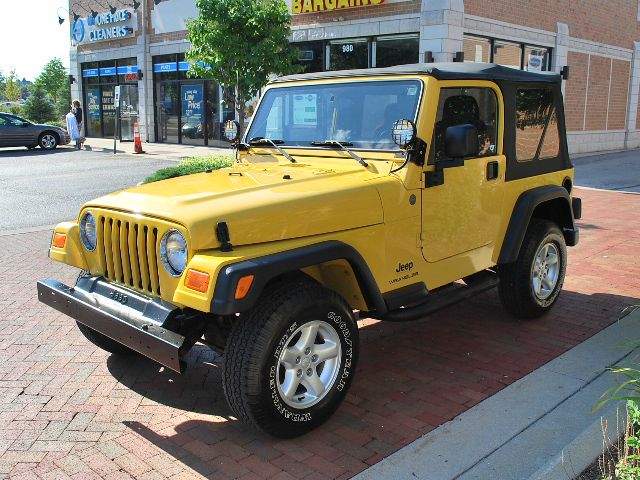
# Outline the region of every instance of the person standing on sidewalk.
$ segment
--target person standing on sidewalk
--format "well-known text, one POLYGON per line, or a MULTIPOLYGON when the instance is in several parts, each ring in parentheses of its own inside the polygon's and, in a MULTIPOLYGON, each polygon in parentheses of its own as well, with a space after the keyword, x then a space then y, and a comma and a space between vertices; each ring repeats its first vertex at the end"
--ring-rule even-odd
POLYGON ((83 121, 83 112, 80 101, 76 99, 72 103, 72 111, 76 119, 77 126, 80 138, 76 146, 77 149, 81 149, 84 142, 83 141, 82 129, 83 121))
POLYGON ((81 147, 81 140, 80 131, 79 131, 75 113, 73 107, 65 118, 66 121, 67 131, 72 141, 76 142, 76 148, 78 151, 81 147))

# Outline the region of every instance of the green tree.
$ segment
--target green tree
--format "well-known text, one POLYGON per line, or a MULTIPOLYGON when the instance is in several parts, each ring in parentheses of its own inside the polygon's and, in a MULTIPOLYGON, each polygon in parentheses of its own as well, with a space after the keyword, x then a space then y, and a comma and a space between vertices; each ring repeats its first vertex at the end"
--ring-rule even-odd
POLYGON ((71 106, 71 89, 69 84, 65 82, 65 83, 60 89, 57 94, 56 113, 59 120, 63 120, 66 115, 69 111, 71 106))
POLYGON ((40 84, 48 95, 52 98, 54 102, 58 103, 58 97, 64 85, 68 83, 68 75, 65 67, 60 59, 56 57, 48 62, 43 68, 42 71, 35 81, 36 84, 40 84))
POLYGON ((41 84, 35 83, 31 91, 31 96, 27 99, 23 108, 25 117, 37 123, 44 123, 55 120, 55 116, 56 114, 54 105, 48 97, 44 88, 41 84))
POLYGON ((6 98, 5 95, 5 91, 6 79, 3 74, 1 69, 0 71, 0 100, 4 100, 6 98))
POLYGON ((188 23, 188 39, 191 43, 191 48, 187 54, 187 58, 194 62, 190 70, 190 75, 213 79, 223 87, 228 101, 234 101, 242 132, 245 116, 244 105, 266 85, 271 74, 287 74, 297 72, 299 68, 295 63, 297 59, 297 50, 290 45, 288 39, 290 32, 290 17, 286 3, 282 0, 196 0, 196 4, 199 9, 199 16, 188 23))
POLYGON ((17 102, 20 97, 20 89, 16 75, 13 69, 6 80, 5 89, 5 95, 8 101, 13 102, 17 102))

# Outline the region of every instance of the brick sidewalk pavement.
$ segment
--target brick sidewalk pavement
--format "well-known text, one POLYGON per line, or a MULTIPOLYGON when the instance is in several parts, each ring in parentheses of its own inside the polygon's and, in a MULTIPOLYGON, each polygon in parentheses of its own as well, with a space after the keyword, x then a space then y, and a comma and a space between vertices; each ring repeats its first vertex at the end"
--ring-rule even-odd
POLYGON ((0 236, 0 476, 55 479, 130 478, 240 478, 309 479, 348 478, 491 395, 614 322, 623 308, 640 300, 640 196, 581 190, 584 208, 580 246, 569 250, 570 262, 564 291, 552 314, 532 322, 515 322, 502 311, 495 290, 411 324, 383 324, 369 320, 360 321, 362 352, 358 374, 347 400, 328 423, 303 438, 289 441, 276 440, 243 427, 231 416, 222 394, 220 372, 222 359, 204 347, 195 347, 188 357, 189 369, 182 377, 141 358, 134 361, 112 357, 88 343, 68 318, 36 301, 35 281, 50 277, 73 283, 77 271, 49 260, 46 255, 50 232, 0 236))

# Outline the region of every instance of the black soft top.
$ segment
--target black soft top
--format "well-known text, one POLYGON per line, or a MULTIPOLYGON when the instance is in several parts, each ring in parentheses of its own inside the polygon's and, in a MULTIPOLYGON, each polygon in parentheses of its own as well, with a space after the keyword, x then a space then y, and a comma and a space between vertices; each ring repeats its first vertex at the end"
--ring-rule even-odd
POLYGON ((512 82, 561 83, 561 77, 558 73, 546 72, 530 72, 495 64, 467 62, 452 63, 425 63, 402 65, 392 67, 318 72, 292 75, 280 77, 270 83, 280 83, 320 79, 343 78, 366 76, 422 75, 428 75, 440 80, 494 80, 512 82))

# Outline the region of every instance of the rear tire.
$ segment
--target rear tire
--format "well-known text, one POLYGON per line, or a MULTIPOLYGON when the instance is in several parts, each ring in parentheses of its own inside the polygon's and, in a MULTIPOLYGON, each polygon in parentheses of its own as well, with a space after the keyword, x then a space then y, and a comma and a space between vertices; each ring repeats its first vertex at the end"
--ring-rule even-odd
POLYGON ((98 347, 110 353, 118 355, 131 355, 137 353, 127 347, 96 331, 79 322, 76 322, 80 331, 85 337, 85 338, 98 347))
POLYGON ((319 285, 304 281, 290 281, 265 290, 258 303, 251 311, 238 317, 226 344, 223 377, 224 394, 236 417, 276 437, 291 438, 308 432, 321 424, 331 416, 345 397, 354 376, 358 354, 358 329, 351 309, 338 294, 319 285))
POLYGON ((58 146, 59 142, 57 135, 51 132, 44 132, 39 138, 39 144, 42 149, 47 150, 53 150, 58 146))
POLYGON ((557 300, 561 291, 566 271, 567 259, 565 239, 558 225, 550 221, 538 219, 532 219, 524 239, 516 262, 499 266, 499 273, 500 278, 499 289, 500 298, 506 310, 517 317, 525 319, 536 318, 546 314, 553 306, 557 300))

